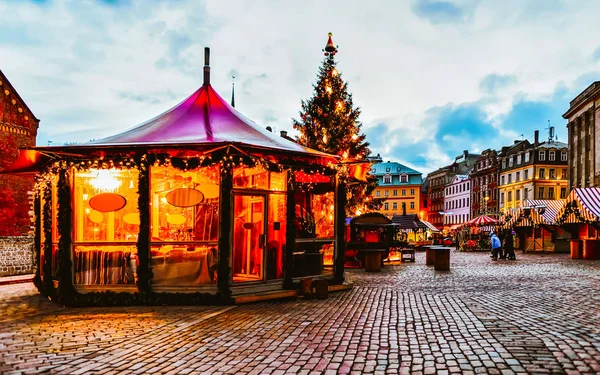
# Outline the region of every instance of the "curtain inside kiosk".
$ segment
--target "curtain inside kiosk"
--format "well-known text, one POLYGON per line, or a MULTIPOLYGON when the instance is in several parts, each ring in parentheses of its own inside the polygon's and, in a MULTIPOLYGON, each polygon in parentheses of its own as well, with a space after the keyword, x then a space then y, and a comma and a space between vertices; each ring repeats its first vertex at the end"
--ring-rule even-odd
POLYGON ((218 260, 219 204, 219 190, 220 170, 218 166, 205 167, 184 171, 168 166, 153 166, 150 171, 151 183, 151 249, 152 267, 154 276, 153 283, 158 285, 215 284, 218 260))
POLYGON ((138 180, 138 171, 134 169, 125 170, 107 169, 92 169, 75 173, 74 196, 75 223, 74 234, 74 258, 75 284, 85 285, 134 284, 137 261, 136 243, 139 229, 138 196, 137 192, 138 180))

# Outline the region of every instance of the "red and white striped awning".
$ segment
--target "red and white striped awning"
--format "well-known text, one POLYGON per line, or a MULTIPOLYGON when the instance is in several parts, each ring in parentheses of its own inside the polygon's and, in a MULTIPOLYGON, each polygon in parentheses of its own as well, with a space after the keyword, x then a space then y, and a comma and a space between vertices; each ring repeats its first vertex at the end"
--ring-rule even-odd
POLYGON ((566 202, 557 214, 557 220, 560 224, 567 223, 575 223, 596 222, 600 221, 600 188, 574 188, 567 198, 566 202))
POLYGON ((505 228, 518 227, 526 227, 543 224, 544 225, 555 225, 558 214, 561 209, 564 205, 565 201, 563 198, 558 200, 525 200, 518 209, 511 209, 510 214, 511 218, 504 226, 505 228))
POLYGON ((481 215, 469 221, 464 224, 466 226, 476 226, 481 227, 479 226, 494 225, 500 222, 498 220, 493 218, 486 215, 481 215))

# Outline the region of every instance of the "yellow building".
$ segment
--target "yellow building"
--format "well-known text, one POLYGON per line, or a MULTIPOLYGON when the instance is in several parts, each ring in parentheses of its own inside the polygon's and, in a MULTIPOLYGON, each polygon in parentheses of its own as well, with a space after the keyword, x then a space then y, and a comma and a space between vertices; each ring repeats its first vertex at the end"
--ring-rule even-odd
POLYGON ((403 204, 405 204, 405 214, 416 214, 421 217, 420 209, 421 205, 422 172, 421 173, 396 162, 383 162, 372 165, 371 174, 377 177, 379 186, 374 191, 372 197, 379 199, 384 199, 380 212, 387 216, 399 215, 403 214, 403 204))
POLYGON ((526 140, 517 143, 509 148, 505 148, 502 153, 502 163, 499 176, 499 210, 505 213, 510 209, 519 208, 523 200, 550 200, 566 198, 568 191, 568 147, 566 143, 550 140, 540 143, 538 139, 538 132, 536 131, 534 144, 526 140))

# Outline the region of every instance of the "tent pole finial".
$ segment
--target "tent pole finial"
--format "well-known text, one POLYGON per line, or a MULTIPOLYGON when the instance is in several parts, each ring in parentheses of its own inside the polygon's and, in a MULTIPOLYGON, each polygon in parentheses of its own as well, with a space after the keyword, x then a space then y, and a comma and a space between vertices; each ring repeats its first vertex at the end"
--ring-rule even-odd
POLYGON ((210 85, 210 66, 209 62, 210 58, 210 49, 209 47, 205 47, 204 52, 205 52, 204 57, 205 55, 204 74, 204 79, 203 84, 206 85, 210 85))

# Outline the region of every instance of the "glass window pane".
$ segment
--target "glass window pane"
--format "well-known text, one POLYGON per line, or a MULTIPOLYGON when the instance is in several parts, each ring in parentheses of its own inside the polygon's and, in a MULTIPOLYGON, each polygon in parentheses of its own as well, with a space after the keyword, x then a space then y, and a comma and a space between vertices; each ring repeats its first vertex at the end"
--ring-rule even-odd
POLYGON ((286 241, 286 194, 271 194, 269 197, 269 206, 268 210, 269 214, 267 225, 267 279, 279 279, 283 277, 283 257, 286 241))
POLYGON ((75 176, 74 197, 75 223, 75 242, 104 241, 127 241, 136 242, 139 231, 139 215, 137 203, 138 197, 137 191, 138 177, 138 171, 134 169, 126 170, 104 170, 91 169, 87 171, 76 171, 75 176))
POLYGON ((153 276, 153 284, 160 285, 192 285, 215 284, 217 280, 218 256, 217 246, 203 245, 179 246, 175 244, 169 245, 151 247, 151 260, 153 276))
POLYGON ((108 245, 104 246, 75 246, 74 255, 75 285, 101 285, 124 284, 135 284, 136 274, 136 270, 139 263, 136 246, 119 246, 108 245))
POLYGON ((264 228, 265 200, 263 196, 241 195, 236 194, 234 198, 233 252, 232 256, 233 270, 233 281, 238 282, 259 281, 263 280, 264 262, 264 249, 265 243, 264 228))
POLYGON ((287 174, 284 172, 270 172, 270 176, 269 187, 270 190, 281 191, 286 191, 287 189, 287 185, 286 180, 287 174))
POLYGON ((261 166, 251 168, 247 167, 237 167, 233 169, 233 185, 235 188, 258 189, 268 189, 269 172, 261 166))
POLYGON ((151 167, 151 232, 153 241, 201 241, 216 242, 218 238, 219 222, 218 217, 220 172, 218 166, 203 167, 187 171, 183 171, 167 166, 151 167))

